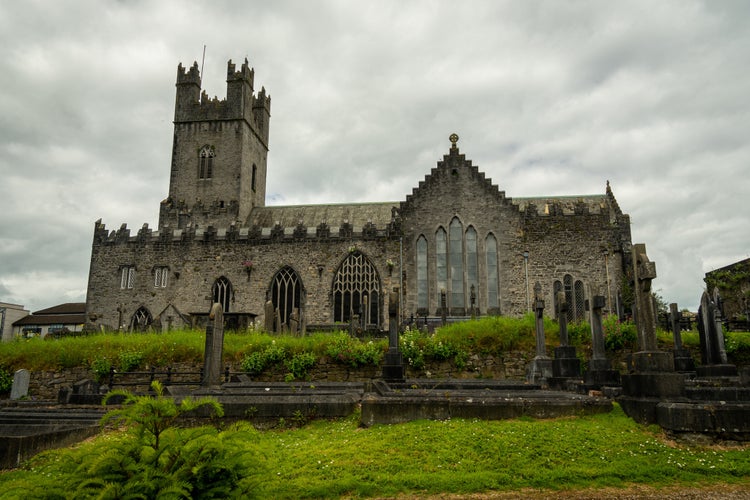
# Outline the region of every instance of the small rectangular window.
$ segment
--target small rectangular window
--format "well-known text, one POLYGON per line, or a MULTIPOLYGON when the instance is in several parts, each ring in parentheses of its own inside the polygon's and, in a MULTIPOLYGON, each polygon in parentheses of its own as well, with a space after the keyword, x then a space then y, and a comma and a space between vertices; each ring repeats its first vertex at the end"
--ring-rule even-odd
POLYGON ((168 267, 161 266, 163 267, 156 267, 154 270, 154 288, 166 288, 168 281, 168 267))
POLYGON ((134 287, 135 271, 135 266, 123 266, 121 269, 121 278, 120 289, 131 289, 134 287))

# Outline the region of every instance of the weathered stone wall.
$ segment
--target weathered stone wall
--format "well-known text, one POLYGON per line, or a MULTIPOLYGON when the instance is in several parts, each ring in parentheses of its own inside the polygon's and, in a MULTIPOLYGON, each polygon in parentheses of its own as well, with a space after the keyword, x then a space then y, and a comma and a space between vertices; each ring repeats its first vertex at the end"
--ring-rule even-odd
MULTIPOLYGON (((98 240, 93 244, 86 313, 96 315, 96 324, 117 327, 120 316, 118 308, 122 309, 122 322, 127 326, 131 317, 140 306, 146 307, 155 319, 171 305, 184 314, 203 313, 209 311, 213 282, 223 275, 230 281, 233 290, 229 312, 257 313, 260 324, 263 320, 264 303, 275 273, 285 266, 291 266, 299 275, 303 289, 302 321, 308 324, 331 323, 333 309, 331 289, 335 273, 353 246, 366 255, 379 272, 382 291, 390 290, 399 285, 398 271, 393 272, 385 262, 389 260, 398 262, 399 242, 387 239, 337 238, 318 239, 272 238, 234 238, 213 236, 203 239, 187 233, 178 241, 152 234, 143 238, 124 236, 121 240, 98 240), (120 289, 120 268, 127 265, 133 265, 137 268, 134 289, 120 289), (155 266, 168 266, 169 282, 166 288, 155 288, 153 274, 155 266), (242 264, 252 260, 253 268, 249 273, 242 264)), ((387 321, 381 292, 381 326, 387 330, 387 321)), ((173 326, 179 326, 180 318, 174 318, 173 326)), ((98 232, 106 235, 106 229, 100 228, 98 232)), ((166 326, 166 318, 161 318, 162 326, 166 326)))
MULTIPOLYGON (((409 378, 487 378, 524 380, 526 366, 533 357, 533 353, 522 351, 510 351, 499 356, 485 355, 473 355, 468 359, 465 367, 459 371, 451 362, 430 363, 423 369, 417 371, 408 366, 405 375, 409 378)), ((40 400, 56 400, 60 389, 66 387, 72 387, 74 383, 86 379, 95 380, 96 376, 91 370, 79 368, 56 371, 45 371, 31 372, 29 391, 30 397, 40 400)), ((327 359, 319 361, 309 373, 309 381, 331 381, 365 382, 381 376, 382 367, 366 366, 355 369, 327 359)), ((171 379, 177 382, 198 381, 201 364, 177 363, 171 366, 174 374, 171 379)), ((280 367, 265 372, 252 379, 258 381, 283 382, 288 371, 280 367)), ((130 383, 138 382, 137 390, 144 391, 148 388, 150 376, 146 375, 124 375, 120 380, 125 380, 130 383)), ((241 367, 237 364, 229 364, 230 372, 241 372, 241 367)), ((167 367, 158 367, 157 372, 165 372, 167 367)), ((163 382, 165 375, 158 375, 157 379, 163 382)))

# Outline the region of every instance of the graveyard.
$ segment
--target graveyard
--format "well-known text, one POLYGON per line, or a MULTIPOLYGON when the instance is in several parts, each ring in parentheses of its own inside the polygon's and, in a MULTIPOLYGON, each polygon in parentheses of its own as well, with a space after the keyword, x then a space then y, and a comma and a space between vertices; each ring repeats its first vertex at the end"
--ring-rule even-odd
MULTIPOLYGON (((55 400, 29 398, 32 373, 24 368, 15 372, 9 398, 0 404, 3 450, 2 467, 14 467, 43 449, 68 445, 98 432, 98 422, 108 408, 101 407, 102 398, 109 389, 124 388, 147 395, 151 381, 166 376, 165 394, 176 400, 209 396, 222 405, 225 419, 253 422, 258 428, 272 427, 282 421, 303 421, 356 418, 361 428, 418 421, 548 419, 563 417, 586 418, 621 410, 637 424, 657 425, 673 439, 709 443, 747 443, 750 439, 750 368, 728 362, 717 292, 703 294, 697 318, 700 360, 683 344, 678 304, 670 304, 673 350, 659 349, 651 287, 656 275, 656 265, 648 259, 644 245, 633 246, 637 340, 632 353, 617 362, 609 358, 603 328, 604 297, 590 297, 590 354, 583 369, 577 347, 570 342, 568 326, 563 319, 550 353, 550 342, 545 336, 545 305, 540 284, 534 286, 533 315, 533 347, 527 357, 507 362, 502 377, 465 377, 453 372, 435 374, 410 368, 411 359, 403 359, 408 347, 397 328, 398 302, 394 295, 389 301, 390 331, 380 345, 379 365, 342 372, 348 380, 310 380, 305 368, 295 373, 295 363, 287 363, 287 380, 262 379, 255 373, 230 370, 224 355, 225 337, 222 307, 214 305, 201 339, 202 363, 200 371, 166 369, 117 373, 112 367, 97 380, 84 377, 69 384, 60 383, 55 400)), ((567 305, 563 296, 556 302, 563 312, 567 305)))

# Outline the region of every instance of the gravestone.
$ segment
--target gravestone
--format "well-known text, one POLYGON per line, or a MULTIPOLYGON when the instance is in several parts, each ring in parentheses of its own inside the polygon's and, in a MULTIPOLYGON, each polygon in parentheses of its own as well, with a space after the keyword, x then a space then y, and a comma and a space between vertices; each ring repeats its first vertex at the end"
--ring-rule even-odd
POLYGON ((567 317, 568 305, 565 297, 565 293, 561 291, 556 293, 557 313, 559 328, 560 346, 554 348, 554 359, 552 365, 553 376, 549 381, 550 388, 568 389, 571 382, 580 382, 581 369, 580 368, 580 361, 576 354, 576 348, 568 344, 569 342, 567 328, 567 317))
POLYGON ((214 303, 209 314, 209 322, 206 328, 206 335, 204 355, 204 373, 201 385, 205 388, 216 388, 220 387, 222 364, 224 327, 223 322, 223 310, 222 305, 218 303, 214 303))
POLYGON ((622 376, 623 396, 618 400, 626 413, 638 422, 653 423, 657 421, 656 408, 660 401, 670 398, 683 396, 685 392, 685 376, 674 371, 674 361, 672 353, 659 351, 657 345, 655 326, 654 303, 651 291, 651 284, 656 275, 656 265, 647 258, 645 244, 635 244, 632 250, 632 257, 636 308, 635 315, 638 331, 638 341, 639 351, 633 354, 631 372, 622 376))
POLYGON ((441 304, 440 308, 441 322, 441 326, 445 326, 447 322, 447 295, 445 290, 441 290, 441 294, 440 298, 441 304))
POLYGON ((30 378, 30 372, 25 369, 19 369, 14 374, 11 390, 10 397, 11 400, 16 400, 28 397, 30 378))
POLYGON ((612 369, 610 361, 606 358, 603 329, 602 312, 606 302, 605 297, 600 295, 594 295, 591 301, 591 315, 592 355, 584 378, 585 384, 587 389, 600 389, 606 386, 620 386, 620 372, 612 369))
POLYGON ((682 373, 694 373, 696 370, 694 361, 691 356, 689 351, 683 347, 681 335, 681 314, 676 303, 670 303, 670 320, 674 344, 674 351, 673 349, 675 371, 682 373))
POLYGON ((264 307, 264 328, 267 333, 271 333, 274 332, 274 322, 275 312, 273 303, 270 299, 265 302, 264 307))
POLYGON ((548 384, 548 380, 553 377, 553 366, 552 359, 547 356, 545 344, 544 319, 543 315, 545 304, 542 298, 542 289, 541 285, 538 281, 534 287, 534 301, 535 319, 536 341, 536 356, 526 368, 526 380, 530 383, 540 383, 544 385, 548 384))
POLYGON ((295 335, 300 331, 299 324, 299 308, 294 308, 290 316, 289 322, 290 324, 290 332, 295 335))
POLYGON ((702 363, 696 370, 700 377, 733 377, 738 376, 737 366, 728 363, 725 347, 719 304, 718 292, 715 290, 713 296, 704 291, 701 298, 701 304, 698 311, 697 323, 700 339, 702 363))
POLYGON ((389 346, 388 351, 385 356, 385 361, 382 373, 383 379, 388 382, 405 382, 404 369, 402 355, 399 349, 398 327, 399 309, 399 297, 398 288, 389 294, 389 304, 388 308, 389 316, 389 346))

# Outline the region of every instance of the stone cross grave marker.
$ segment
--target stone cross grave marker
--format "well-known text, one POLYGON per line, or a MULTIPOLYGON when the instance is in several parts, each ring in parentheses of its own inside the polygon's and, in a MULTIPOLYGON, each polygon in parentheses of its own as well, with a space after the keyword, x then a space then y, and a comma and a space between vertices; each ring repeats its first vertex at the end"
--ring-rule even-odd
POLYGON ((206 336, 204 356, 204 374, 202 384, 203 387, 218 387, 220 384, 223 349, 223 338, 224 334, 223 315, 223 310, 222 305, 218 303, 214 303, 209 314, 209 322, 206 328, 206 336))
POLYGON ((655 264, 647 257, 645 244, 635 244, 632 251, 634 271, 636 307, 636 318, 638 333, 638 342, 640 351, 657 351, 657 343, 655 325, 655 313, 651 290, 652 280, 657 277, 655 264))
POLYGON ((19 369, 14 374, 10 397, 11 400, 16 400, 27 397, 29 388, 30 378, 30 372, 25 369, 19 369))
POLYGON ((545 304, 542 295, 542 285, 537 281, 534 286, 534 300, 535 316, 536 338, 536 357, 547 357, 545 343, 544 320, 543 316, 545 304))

